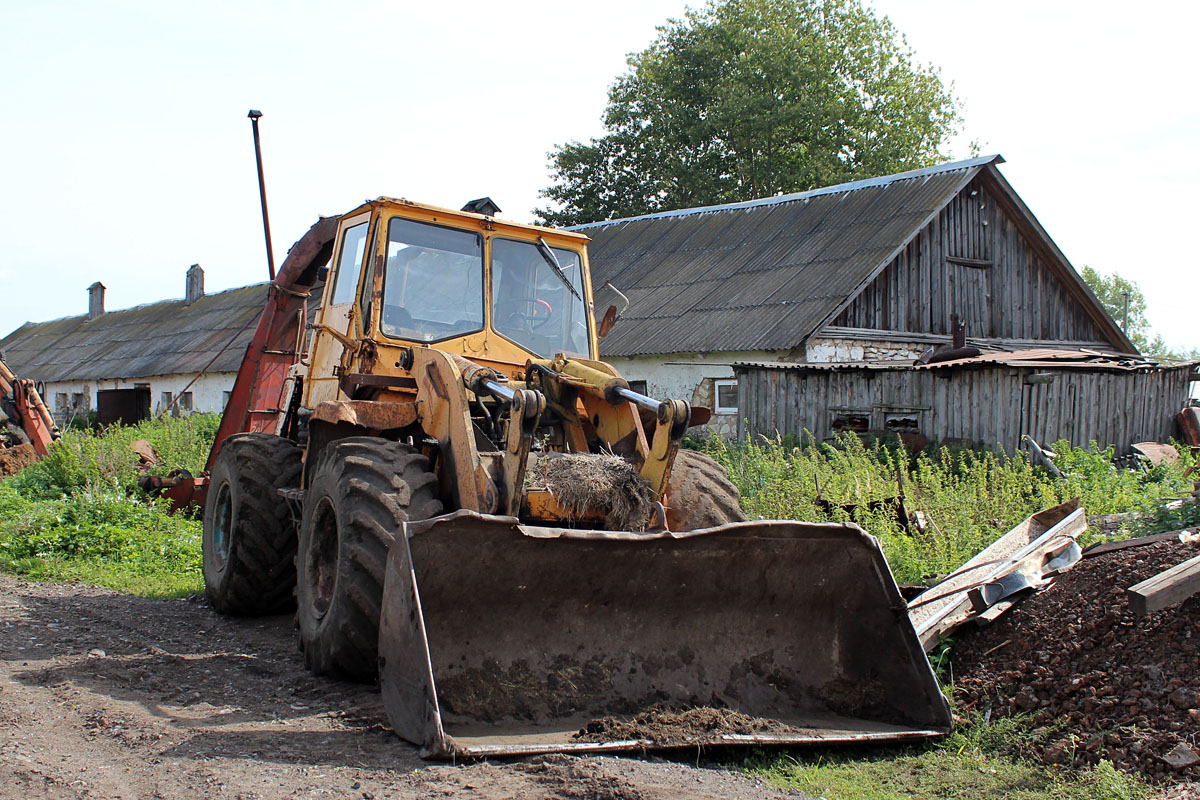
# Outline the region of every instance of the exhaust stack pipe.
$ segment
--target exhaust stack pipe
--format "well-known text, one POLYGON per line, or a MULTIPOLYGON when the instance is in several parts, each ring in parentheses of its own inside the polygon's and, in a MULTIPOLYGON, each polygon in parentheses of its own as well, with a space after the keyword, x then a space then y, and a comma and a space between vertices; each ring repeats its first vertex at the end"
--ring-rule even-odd
POLYGON ((262 115, 261 111, 252 109, 247 113, 252 122, 253 136, 257 166, 259 188, 269 272, 269 279, 273 282, 276 276, 273 255, 273 251, 269 226, 267 203, 263 170, 258 122, 262 115))

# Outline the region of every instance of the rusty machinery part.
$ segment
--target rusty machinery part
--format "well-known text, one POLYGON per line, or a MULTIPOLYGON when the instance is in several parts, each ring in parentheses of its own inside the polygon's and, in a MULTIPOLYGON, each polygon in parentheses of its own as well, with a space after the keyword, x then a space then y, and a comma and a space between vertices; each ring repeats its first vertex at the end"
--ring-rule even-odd
POLYGON ((0 428, 7 428, 9 442, 0 441, 0 447, 27 444, 31 445, 39 457, 47 455, 50 443, 61 438, 61 433, 43 400, 33 380, 18 378, 0 357, 0 428))
POLYGON ((192 508, 203 508, 209 480, 209 473, 203 473, 199 476, 193 476, 187 469, 173 469, 166 476, 154 475, 142 475, 137 478, 138 487, 152 496, 161 496, 170 500, 169 513, 173 514, 192 508))
POLYGON ((311 287, 320 281, 320 271, 331 255, 339 218, 321 218, 291 247, 272 284, 267 302, 240 367, 205 467, 210 471, 223 444, 234 433, 255 431, 276 433, 280 408, 277 408, 289 368, 300 359, 295 343, 302 340, 303 310, 311 287))
POLYGON ((740 492, 729 479, 725 469, 711 457, 695 451, 681 449, 676 456, 668 484, 669 505, 666 512, 668 529, 674 531, 687 531, 718 526, 747 519, 740 505, 740 492))
POLYGON ((299 642, 307 666, 313 673, 371 682, 375 676, 380 605, 383 594, 383 572, 388 550, 407 522, 439 515, 443 507, 437 496, 437 480, 426 457, 409 446, 372 437, 352 437, 332 442, 322 454, 304 498, 304 512, 300 529, 296 589, 299 642))
POLYGON ((251 433, 231 436, 214 464, 203 520, 202 555, 206 597, 218 613, 251 616, 277 613, 288 610, 294 603, 296 532, 291 510, 279 490, 299 487, 302 455, 294 442, 271 434, 251 433))

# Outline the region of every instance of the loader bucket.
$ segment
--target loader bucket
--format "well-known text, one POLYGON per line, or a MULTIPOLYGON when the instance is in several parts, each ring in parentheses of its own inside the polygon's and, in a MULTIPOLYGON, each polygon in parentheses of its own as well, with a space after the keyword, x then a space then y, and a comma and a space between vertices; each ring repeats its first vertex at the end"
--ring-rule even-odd
POLYGON ((947 733, 951 717, 877 542, 855 525, 747 521, 693 532, 642 534, 533 527, 514 519, 461 511, 408 526, 389 552, 379 643, 382 697, 394 731, 433 758, 706 746, 856 742, 921 738, 947 733))

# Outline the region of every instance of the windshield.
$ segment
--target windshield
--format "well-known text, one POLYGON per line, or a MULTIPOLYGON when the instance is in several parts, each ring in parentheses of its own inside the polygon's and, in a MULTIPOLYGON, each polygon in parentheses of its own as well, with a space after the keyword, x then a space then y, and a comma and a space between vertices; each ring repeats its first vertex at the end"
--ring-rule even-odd
POLYGON ((548 357, 561 352, 588 357, 588 319, 584 303, 581 260, 577 252, 559 248, 551 248, 561 268, 561 277, 548 262, 535 243, 495 238, 492 245, 493 326, 496 331, 538 355, 548 357))
POLYGON ((475 233, 394 217, 388 225, 388 261, 384 279, 381 330, 386 335, 410 340, 431 342, 481 330, 483 326, 483 276, 482 237, 475 233))

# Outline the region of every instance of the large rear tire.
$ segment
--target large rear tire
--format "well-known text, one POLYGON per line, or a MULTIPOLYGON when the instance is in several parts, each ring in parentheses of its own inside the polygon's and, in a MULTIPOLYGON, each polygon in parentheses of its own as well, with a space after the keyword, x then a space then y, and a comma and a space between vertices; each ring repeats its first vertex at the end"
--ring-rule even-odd
POLYGON ((403 522, 431 518, 443 510, 437 495, 437 480, 426 457, 409 446, 372 437, 353 437, 335 441, 321 454, 306 495, 296 563, 298 640, 308 668, 315 673, 370 683, 377 676, 378 633, 387 553, 403 522))
POLYGON ((740 505, 740 492, 729 479, 723 467, 712 458, 699 452, 681 449, 677 453, 668 482, 667 493, 669 506, 667 512, 668 528, 673 531, 686 531, 718 526, 747 519, 740 505))
POLYGON ((286 500, 278 494, 278 489, 299 487, 301 472, 301 454, 295 443, 282 437, 260 433, 240 433, 225 440, 213 466, 203 521, 202 555, 206 597, 216 611, 223 614, 252 616, 284 612, 292 608, 295 577, 296 526, 286 500))

